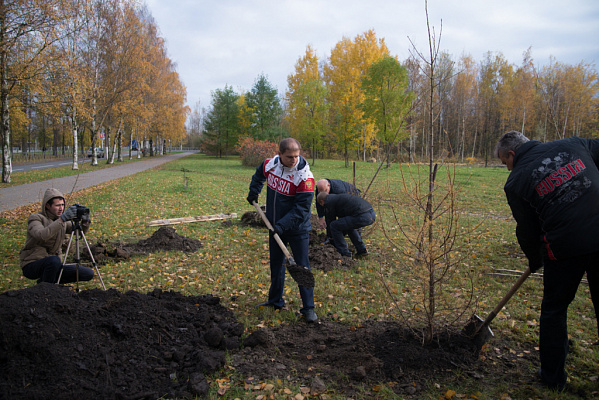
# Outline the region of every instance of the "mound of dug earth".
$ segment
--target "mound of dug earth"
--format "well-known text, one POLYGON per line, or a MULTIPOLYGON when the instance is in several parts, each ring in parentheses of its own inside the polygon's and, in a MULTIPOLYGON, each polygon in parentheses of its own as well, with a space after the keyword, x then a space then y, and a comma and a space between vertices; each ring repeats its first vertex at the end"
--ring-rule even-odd
POLYGON ((66 286, 43 283, 30 288, 6 292, 0 295, 0 399, 148 399, 204 396, 209 388, 204 375, 218 370, 224 366, 226 350, 239 348, 244 329, 229 310, 219 304, 219 298, 210 296, 186 297, 178 293, 157 290, 148 294, 133 292, 121 293, 113 289, 106 291, 95 289, 74 293, 66 286))
MULTIPOLYGON (((332 244, 326 243, 326 232, 318 226, 318 216, 313 214, 311 217, 311 224, 312 230, 310 231, 309 244, 309 252, 310 268, 317 270, 322 270, 326 272, 337 269, 351 269, 356 265, 356 261, 349 257, 342 257, 332 244)), ((250 211, 243 214, 240 220, 241 225, 266 228, 262 219, 256 211, 250 211)))
MULTIPOLYGON (((198 240, 189 238, 179 235, 173 227, 167 226, 163 226, 153 233, 151 237, 145 239, 133 244, 118 243, 107 243, 102 241, 90 246, 90 250, 96 262, 101 263, 109 259, 126 259, 135 254, 147 254, 162 251, 180 251, 188 253, 194 253, 202 247, 202 243, 198 240)), ((82 259, 89 260, 87 251, 80 252, 82 259)))
MULTIPOLYGON (((311 397, 320 394, 332 388, 350 398, 379 398, 378 389, 382 383, 391 389, 402 399, 430 398, 422 392, 436 382, 443 380, 454 380, 457 387, 463 381, 474 379, 485 381, 492 385, 501 385, 502 380, 508 379, 521 385, 531 385, 530 376, 531 363, 538 357, 531 343, 515 343, 509 340, 494 340, 492 350, 487 346, 481 351, 470 339, 449 331, 439 334, 431 344, 425 345, 408 329, 395 322, 368 321, 358 326, 334 322, 329 316, 321 319, 319 323, 307 326, 287 325, 255 331, 244 340, 244 348, 233 354, 231 366, 244 377, 251 377, 253 384, 268 379, 281 378, 308 386, 311 397)), ((439 386, 440 398, 451 398, 443 396, 449 388, 439 386)), ((464 393, 455 398, 466 398, 464 393)))
MULTIPOLYGON (((335 315, 322 315, 317 324, 296 323, 252 331, 242 342, 244 328, 214 296, 184 296, 176 292, 153 291, 147 294, 94 289, 76 293, 64 286, 43 283, 32 287, 0 294, 0 399, 190 399, 206 397, 210 386, 205 376, 226 367, 246 382, 245 390, 250 391, 261 382, 275 378, 298 383, 309 388, 310 398, 331 389, 350 397, 376 398, 377 385, 384 383, 402 398, 421 398, 426 387, 441 378, 480 379, 493 385, 506 378, 518 383, 530 375, 531 361, 538 357, 533 344, 496 340, 481 355, 471 341, 458 335, 442 334, 430 345, 425 346, 405 328, 393 322, 369 321, 359 325, 340 323, 335 315), (230 364, 225 366, 225 351, 230 353, 230 364)), ((257 398, 260 393, 248 393, 249 398, 257 398)))

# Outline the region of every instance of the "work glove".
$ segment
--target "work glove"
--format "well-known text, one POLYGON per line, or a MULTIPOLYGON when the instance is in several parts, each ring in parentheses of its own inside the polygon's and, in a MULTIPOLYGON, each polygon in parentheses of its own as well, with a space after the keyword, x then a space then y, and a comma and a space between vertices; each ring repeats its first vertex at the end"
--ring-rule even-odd
POLYGON ((77 216, 77 205, 72 205, 63 212, 64 213, 60 215, 61 220, 64 222, 72 220, 73 218, 77 216))
POLYGON ((531 271, 531 273, 536 273, 539 269, 543 267, 543 262, 542 260, 534 261, 529 260, 529 267, 531 271))
POLYGON ((253 205, 253 203, 258 201, 258 196, 250 193, 248 195, 246 199, 250 205, 253 205))
POLYGON ((274 227, 273 229, 269 229, 269 236, 272 237, 276 234, 280 237, 282 233, 279 228, 274 227))

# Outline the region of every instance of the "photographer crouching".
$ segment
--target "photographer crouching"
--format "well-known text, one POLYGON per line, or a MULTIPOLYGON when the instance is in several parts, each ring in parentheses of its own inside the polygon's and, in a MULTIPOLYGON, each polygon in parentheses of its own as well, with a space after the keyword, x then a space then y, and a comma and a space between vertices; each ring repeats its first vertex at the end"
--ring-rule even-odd
POLYGON ((79 281, 90 281, 94 276, 94 271, 90 268, 69 264, 63 266, 61 258, 63 244, 68 236, 75 229, 75 225, 80 222, 81 230, 86 233, 91 223, 90 213, 88 208, 75 204, 65 210, 65 200, 63 194, 57 189, 51 188, 46 190, 41 206, 41 212, 35 213, 29 216, 25 246, 20 253, 21 266, 24 276, 30 279, 37 279, 38 283, 42 282, 57 283, 60 275, 60 283, 69 283, 79 281))

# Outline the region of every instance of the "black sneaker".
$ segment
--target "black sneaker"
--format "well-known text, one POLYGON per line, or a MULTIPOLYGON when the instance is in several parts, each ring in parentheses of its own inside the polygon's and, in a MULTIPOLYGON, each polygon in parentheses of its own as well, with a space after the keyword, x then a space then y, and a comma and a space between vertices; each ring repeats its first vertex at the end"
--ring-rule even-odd
POLYGON ((545 386, 552 390, 555 390, 559 392, 563 392, 565 389, 566 384, 567 380, 567 372, 566 374, 566 378, 563 383, 559 384, 551 384, 546 381, 543 377, 542 370, 543 369, 539 368, 537 373, 539 377, 545 386))
POLYGON ((357 259, 362 259, 367 257, 369 253, 367 252, 369 251, 365 251, 363 252, 359 252, 355 254, 354 258, 357 259))
POLYGON ((266 302, 262 303, 255 306, 256 308, 271 307, 275 310, 281 310, 283 307, 272 304, 273 303, 266 302))
POLYGON ((308 309, 303 315, 304 318, 307 323, 313 323, 317 321, 318 319, 318 318, 314 310, 312 309, 308 309))

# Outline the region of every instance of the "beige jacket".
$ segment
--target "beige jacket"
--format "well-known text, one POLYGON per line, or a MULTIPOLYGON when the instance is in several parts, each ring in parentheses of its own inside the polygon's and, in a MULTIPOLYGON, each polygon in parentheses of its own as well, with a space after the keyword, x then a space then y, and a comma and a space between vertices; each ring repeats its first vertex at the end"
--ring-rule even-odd
MULTIPOLYGON (((59 218, 46 212, 46 204, 52 199, 58 197, 64 198, 63 194, 57 189, 51 188, 46 190, 41 205, 41 212, 32 214, 28 219, 28 225, 25 246, 20 252, 21 268, 34 261, 50 256, 62 256, 62 245, 67 237, 66 235, 71 233, 73 229, 73 225, 71 221, 64 223, 59 218)), ((86 232, 89 227, 82 224, 83 231, 86 232)))

